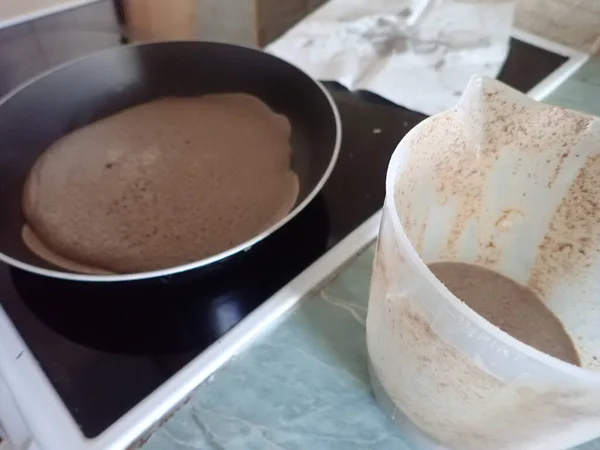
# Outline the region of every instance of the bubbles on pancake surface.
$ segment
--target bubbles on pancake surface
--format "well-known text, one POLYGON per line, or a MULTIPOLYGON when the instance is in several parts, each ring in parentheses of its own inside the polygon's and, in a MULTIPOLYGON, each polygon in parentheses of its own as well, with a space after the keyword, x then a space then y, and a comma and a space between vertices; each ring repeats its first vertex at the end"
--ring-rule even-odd
POLYGON ((129 273, 166 268, 198 260, 222 252, 259 234, 284 217, 294 205, 298 191, 298 179, 290 169, 291 150, 289 140, 291 129, 286 118, 273 112, 260 100, 245 94, 220 94, 194 98, 165 98, 129 109, 78 130, 59 140, 39 158, 28 177, 23 198, 24 216, 39 240, 64 259, 118 273, 129 273))

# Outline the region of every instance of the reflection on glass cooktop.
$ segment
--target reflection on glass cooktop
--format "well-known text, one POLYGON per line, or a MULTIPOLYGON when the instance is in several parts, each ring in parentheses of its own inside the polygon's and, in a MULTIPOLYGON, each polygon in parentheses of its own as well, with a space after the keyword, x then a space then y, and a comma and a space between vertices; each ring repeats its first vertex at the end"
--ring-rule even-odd
MULTIPOLYGON (((322 193, 297 217, 273 235, 243 254, 208 268, 170 277, 136 282, 104 284, 80 283, 49 279, 0 265, 0 303, 14 323, 67 407, 88 438, 99 434, 258 306, 379 209, 384 199, 384 179, 388 161, 398 141, 426 116, 394 105, 370 93, 351 94, 334 84, 328 84, 339 106, 344 130, 342 151, 334 172, 322 193)), ((499 78, 522 91, 527 91, 564 62, 565 58, 514 40, 509 58, 499 78)))

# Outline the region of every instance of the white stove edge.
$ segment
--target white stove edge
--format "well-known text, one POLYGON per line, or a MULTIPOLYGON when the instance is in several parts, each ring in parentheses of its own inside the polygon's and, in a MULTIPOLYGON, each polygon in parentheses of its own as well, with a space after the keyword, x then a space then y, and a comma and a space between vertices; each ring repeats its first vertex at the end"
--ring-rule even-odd
MULTIPOLYGON (((26 12, 0 18, 0 29, 24 23, 47 16, 66 11, 100 1, 101 0, 65 0, 54 5, 51 5, 40 8, 36 7, 30 8, 30 10, 26 12)), ((0 450, 6 450, 1 447, 0 445, 0 450)))
MULTIPOLYGON (((0 421, 10 441, 0 444, 0 450, 31 450, 40 448, 46 450, 121 450, 134 442, 189 396, 194 389, 257 337, 275 324, 312 291, 329 277, 343 264, 376 238, 381 215, 380 210, 323 256, 244 319, 233 329, 198 356, 94 440, 85 438, 2 308, 0 309, 0 421)), ((536 100, 542 100, 579 69, 588 60, 588 55, 518 30, 513 30, 513 36, 518 39, 568 57, 568 61, 532 89, 528 94, 536 100)))

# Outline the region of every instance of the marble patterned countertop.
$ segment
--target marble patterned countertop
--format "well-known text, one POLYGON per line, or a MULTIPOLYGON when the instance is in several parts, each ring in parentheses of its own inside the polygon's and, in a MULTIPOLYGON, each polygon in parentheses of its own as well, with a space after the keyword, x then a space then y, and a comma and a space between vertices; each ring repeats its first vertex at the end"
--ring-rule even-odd
MULTIPOLYGON (((381 413, 372 396, 368 380, 365 338, 365 319, 374 246, 372 243, 327 285, 288 315, 272 330, 259 338, 242 353, 230 361, 196 389, 189 401, 153 434, 143 447, 144 450, 225 450, 282 449, 407 450, 411 448, 391 421, 381 413)), ((600 58, 591 61, 547 98, 547 102, 600 115, 600 58)), ((578 450, 600 450, 600 440, 581 446, 578 450)))

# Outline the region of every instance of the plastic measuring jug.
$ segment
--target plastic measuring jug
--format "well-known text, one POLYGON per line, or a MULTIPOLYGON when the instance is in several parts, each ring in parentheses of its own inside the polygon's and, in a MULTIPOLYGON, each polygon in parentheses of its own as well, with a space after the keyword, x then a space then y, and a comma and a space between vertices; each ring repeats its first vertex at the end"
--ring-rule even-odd
POLYGON ((379 401, 420 448, 475 450, 494 449, 566 449, 600 436, 600 119, 536 102, 492 79, 475 77, 456 108, 423 121, 403 138, 390 161, 386 183, 386 198, 377 248, 367 318, 367 339, 373 388, 379 401), (450 292, 425 265, 438 260, 475 263, 491 269, 531 288, 561 321, 578 350, 583 367, 574 366, 543 353, 511 337, 474 312, 450 292))

